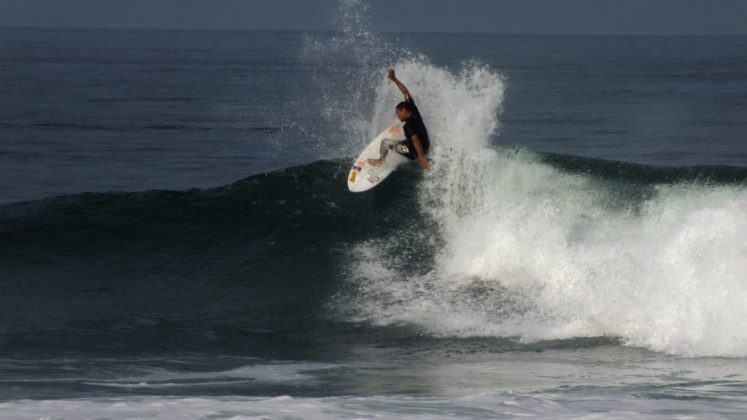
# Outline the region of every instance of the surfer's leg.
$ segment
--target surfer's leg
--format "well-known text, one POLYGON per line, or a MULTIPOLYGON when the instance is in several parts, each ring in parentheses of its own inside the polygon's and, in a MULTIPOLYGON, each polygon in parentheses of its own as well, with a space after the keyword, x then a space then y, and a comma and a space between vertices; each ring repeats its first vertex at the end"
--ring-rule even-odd
POLYGON ((384 161, 388 153, 390 146, 396 141, 391 139, 385 139, 381 141, 380 150, 380 157, 377 159, 370 158, 366 160, 373 166, 377 166, 381 165, 384 161))

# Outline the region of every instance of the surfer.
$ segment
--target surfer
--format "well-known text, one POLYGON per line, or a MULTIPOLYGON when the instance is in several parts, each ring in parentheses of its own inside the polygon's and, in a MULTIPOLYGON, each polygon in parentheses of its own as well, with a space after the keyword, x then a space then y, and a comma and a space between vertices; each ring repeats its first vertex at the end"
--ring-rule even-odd
POLYGON ((430 143, 427 131, 421 116, 407 88, 396 78, 394 69, 390 69, 387 77, 395 83, 404 96, 405 100, 396 105, 395 112, 399 120, 404 123, 403 130, 405 134, 405 140, 398 141, 391 139, 386 139, 382 140, 379 159, 368 158, 368 163, 374 166, 380 165, 385 159, 389 148, 411 160, 417 160, 422 169, 430 169, 430 163, 426 160, 425 156, 429 149, 430 143))

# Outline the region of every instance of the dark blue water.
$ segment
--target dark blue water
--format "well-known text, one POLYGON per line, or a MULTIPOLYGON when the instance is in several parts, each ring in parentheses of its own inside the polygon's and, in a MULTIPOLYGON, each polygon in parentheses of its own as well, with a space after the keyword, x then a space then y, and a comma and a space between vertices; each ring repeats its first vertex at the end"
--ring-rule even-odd
POLYGON ((299 149, 300 156, 286 158, 277 152, 283 148, 280 139, 299 135, 286 132, 302 121, 303 107, 288 106, 290 90, 282 78, 275 76, 280 72, 297 72, 300 34, 39 30, 2 29, 2 167, 5 173, 1 194, 4 202, 86 191, 131 190, 217 186, 239 179, 247 175, 306 161, 303 147, 299 149))
POLYGON ((738 418, 747 406, 747 337, 741 327, 747 300, 745 235, 747 207, 747 37, 558 37, 509 35, 65 30, 0 28, 0 408, 18 417, 146 417, 178 412, 189 417, 287 415, 326 417, 369 415, 572 418, 591 413, 640 417, 696 416, 738 418), (359 196, 343 187, 351 157, 385 124, 399 98, 383 75, 393 65, 416 97, 434 141, 434 172, 423 174, 415 166, 400 169, 379 188, 359 196))
MULTIPOLYGON (((372 101, 357 91, 359 62, 340 55, 311 58, 303 50, 310 40, 332 36, 295 33, 37 30, 3 28, 0 95, 3 176, 0 185, 0 200, 10 202, 87 191, 131 190, 219 186, 250 175, 326 157, 342 157, 334 145, 349 143, 339 126, 344 116, 321 115, 320 107, 351 95, 359 112, 371 111, 372 101)), ((665 166, 716 165, 745 166, 747 127, 744 117, 747 104, 747 38, 738 37, 565 37, 430 34, 386 36, 386 43, 425 55, 436 65, 457 69, 466 60, 477 59, 507 78, 500 132, 494 139, 495 144, 523 146, 535 150, 665 166)))

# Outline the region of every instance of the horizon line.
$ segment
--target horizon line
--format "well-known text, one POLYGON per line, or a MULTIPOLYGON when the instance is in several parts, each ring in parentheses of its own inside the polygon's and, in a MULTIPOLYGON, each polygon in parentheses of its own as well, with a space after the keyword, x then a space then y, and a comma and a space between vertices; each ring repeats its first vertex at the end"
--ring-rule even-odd
MULTIPOLYGON (((332 34, 345 33, 341 30, 329 29, 260 29, 238 28, 153 28, 143 27, 139 28, 133 27, 95 27, 61 26, 5 25, 0 24, 0 29, 60 30, 87 31, 145 31, 180 32, 224 32, 291 33, 309 33, 332 34)), ((521 32, 475 31, 389 31, 373 31, 371 32, 390 35, 395 34, 441 34, 464 35, 489 35, 512 36, 549 36, 612 37, 730 37, 747 36, 747 32, 743 33, 627 33, 543 33, 521 32)))

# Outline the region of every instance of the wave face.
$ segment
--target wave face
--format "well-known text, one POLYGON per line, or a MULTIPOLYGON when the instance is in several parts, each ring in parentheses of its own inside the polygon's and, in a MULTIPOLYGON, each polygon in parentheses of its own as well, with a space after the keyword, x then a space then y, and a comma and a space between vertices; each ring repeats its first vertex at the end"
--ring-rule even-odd
POLYGON ((743 240, 747 230, 747 170, 736 168, 657 168, 515 150, 470 149, 460 154, 435 138, 434 171, 423 176, 413 167, 399 171, 370 194, 350 194, 343 186, 348 160, 325 161, 249 178, 222 188, 205 190, 86 194, 4 206, 0 212, 0 272, 4 313, 3 350, 10 353, 48 345, 61 350, 248 350, 256 352, 282 343, 289 352, 301 350, 297 343, 359 334, 356 325, 385 335, 402 326, 434 338, 499 337, 527 343, 601 336, 620 340, 626 344, 679 355, 741 357, 747 353, 747 335, 740 326, 747 296, 747 247, 743 240), (715 171, 731 181, 710 181, 715 171))
POLYGON ((255 349, 267 340, 304 333, 308 322, 320 326, 326 312, 324 301, 337 289, 339 277, 335 268, 352 243, 418 223, 406 208, 414 203, 398 194, 414 195, 407 171, 393 177, 388 187, 367 196, 350 195, 343 182, 349 168, 346 161, 326 161, 265 175, 255 176, 222 188, 179 192, 155 191, 136 193, 92 193, 10 205, 0 208, 0 275, 3 291, 0 303, 4 309, 2 345, 6 352, 29 350, 52 342, 55 348, 74 350, 103 348, 133 351, 154 349, 255 349))

